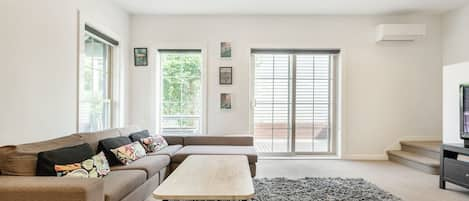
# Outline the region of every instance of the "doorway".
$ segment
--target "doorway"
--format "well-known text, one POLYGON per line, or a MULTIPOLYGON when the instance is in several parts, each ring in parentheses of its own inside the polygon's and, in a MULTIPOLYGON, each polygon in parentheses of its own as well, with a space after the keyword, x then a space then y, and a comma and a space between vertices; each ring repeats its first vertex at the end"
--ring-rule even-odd
POLYGON ((254 72, 253 124, 256 149, 261 153, 276 155, 308 155, 335 154, 336 146, 335 124, 336 96, 336 68, 339 54, 339 50, 254 50, 252 52, 254 72))

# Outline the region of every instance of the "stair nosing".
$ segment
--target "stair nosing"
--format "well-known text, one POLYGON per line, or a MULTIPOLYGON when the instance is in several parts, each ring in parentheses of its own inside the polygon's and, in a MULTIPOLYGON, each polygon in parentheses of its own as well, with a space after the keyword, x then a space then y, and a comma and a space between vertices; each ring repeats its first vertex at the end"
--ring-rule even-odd
POLYGON ((392 150, 387 153, 397 157, 413 162, 428 166, 438 168, 440 167, 440 162, 436 159, 431 158, 426 156, 424 156, 410 152, 403 151, 399 150, 392 150), (399 154, 398 153, 402 153, 401 152, 409 153, 411 155, 419 155, 419 157, 425 158, 430 161, 434 161, 432 163, 428 163, 417 160, 413 160, 410 158, 403 156, 399 154), (397 152, 397 154, 395 153, 397 152))
POLYGON ((400 142, 401 146, 403 145, 407 146, 421 149, 427 151, 436 153, 440 153, 440 150, 437 150, 423 146, 421 146, 413 144, 413 143, 424 142, 440 142, 438 141, 402 141, 400 142))

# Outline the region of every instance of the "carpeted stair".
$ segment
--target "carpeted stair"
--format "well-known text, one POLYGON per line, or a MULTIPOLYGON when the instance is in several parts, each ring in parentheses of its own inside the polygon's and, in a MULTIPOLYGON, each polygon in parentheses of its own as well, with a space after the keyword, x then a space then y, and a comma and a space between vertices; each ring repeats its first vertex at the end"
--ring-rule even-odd
POLYGON ((415 169, 431 174, 438 175, 440 170, 440 147, 442 143, 441 141, 400 141, 401 146, 401 150, 388 151, 388 156, 390 161, 396 162, 415 169))

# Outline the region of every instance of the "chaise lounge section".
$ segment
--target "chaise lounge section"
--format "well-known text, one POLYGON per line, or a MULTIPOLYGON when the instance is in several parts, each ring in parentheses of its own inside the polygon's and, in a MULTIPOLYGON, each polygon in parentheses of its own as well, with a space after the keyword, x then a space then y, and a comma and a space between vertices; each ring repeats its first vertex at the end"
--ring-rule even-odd
POLYGON ((249 136, 187 136, 183 138, 184 146, 173 155, 171 159, 171 169, 174 170, 181 163, 190 155, 247 155, 249 163, 251 172, 251 176, 254 177, 256 172, 256 165, 258 158, 258 156, 253 144, 253 138, 249 136))
POLYGON ((59 138, 41 142, 10 146, 0 147, 0 193, 4 201, 27 201, 31 200, 40 201, 140 201, 144 201, 182 161, 189 155, 244 155, 248 157, 252 177, 256 174, 257 153, 253 145, 253 138, 249 136, 164 136, 169 146, 157 152, 152 153, 128 165, 120 165, 112 166, 109 174, 101 179, 91 179, 42 176, 35 176, 37 155, 40 152, 87 143, 98 153, 98 142, 104 139, 124 136, 128 137, 131 134, 142 130, 135 127, 115 129, 89 133, 79 133, 59 138))

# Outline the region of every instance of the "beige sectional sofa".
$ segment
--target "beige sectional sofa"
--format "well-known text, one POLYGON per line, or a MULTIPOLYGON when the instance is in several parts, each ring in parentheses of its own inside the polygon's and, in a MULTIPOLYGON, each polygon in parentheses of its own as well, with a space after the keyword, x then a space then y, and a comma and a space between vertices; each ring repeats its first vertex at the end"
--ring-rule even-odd
POLYGON ((187 156, 196 154, 221 155, 228 154, 247 155, 253 178, 256 172, 257 153, 253 145, 253 138, 249 136, 164 136, 170 145, 159 152, 149 154, 145 157, 125 166, 121 165, 111 167, 111 172, 102 179, 90 179, 58 177, 47 177, 35 176, 37 156, 39 152, 87 143, 96 151, 99 141, 108 138, 128 135, 141 130, 134 127, 114 129, 90 133, 79 133, 59 138, 41 142, 11 146, 0 147, 0 200, 5 201, 144 201, 162 182, 187 156))

